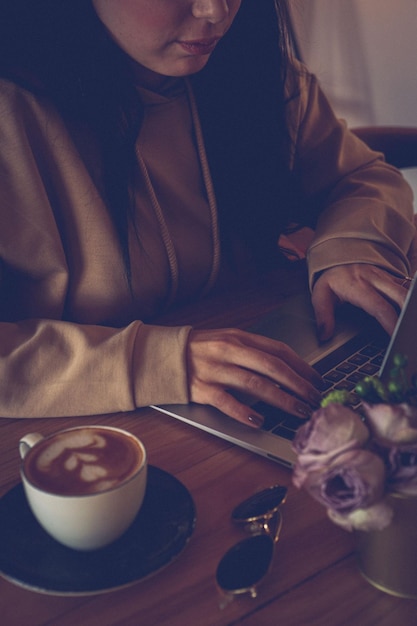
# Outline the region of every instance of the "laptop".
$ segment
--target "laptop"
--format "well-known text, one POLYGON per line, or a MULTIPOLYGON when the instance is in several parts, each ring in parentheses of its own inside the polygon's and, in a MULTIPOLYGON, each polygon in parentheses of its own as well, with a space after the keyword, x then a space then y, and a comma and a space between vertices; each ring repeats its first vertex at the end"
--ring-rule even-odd
MULTIPOLYGON (((374 319, 358 309, 349 305, 342 307, 338 314, 335 334, 331 340, 321 344, 317 339, 315 320, 309 292, 304 292, 290 298, 281 306, 261 319, 250 331, 285 342, 321 374, 326 384, 325 394, 332 388, 353 390, 356 383, 367 375, 377 375, 386 380, 393 366, 393 359, 396 354, 404 354, 408 357, 407 374, 410 380, 412 374, 417 371, 417 272, 412 281, 395 329, 391 338, 384 332, 374 319)), ((157 410, 290 468, 295 463, 295 454, 292 448, 292 443, 296 430, 305 420, 291 415, 261 402, 254 402, 254 408, 266 417, 263 429, 257 430, 238 422, 212 407, 198 404, 177 404, 152 406, 157 410)))

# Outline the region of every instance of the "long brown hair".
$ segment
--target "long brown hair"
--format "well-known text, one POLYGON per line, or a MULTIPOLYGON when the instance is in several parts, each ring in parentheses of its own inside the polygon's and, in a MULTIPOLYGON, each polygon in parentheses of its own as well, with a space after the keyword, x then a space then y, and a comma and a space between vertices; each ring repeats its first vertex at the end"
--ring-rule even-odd
POLYGON ((297 72, 293 63, 289 15, 286 2, 270 0, 244 0, 229 32, 218 45, 205 69, 192 77, 202 124, 205 131, 205 140, 219 208, 223 239, 227 241, 228 233, 237 231, 249 245, 255 261, 262 267, 282 258, 277 243, 278 235, 286 229, 290 221, 298 220, 298 211, 302 201, 289 163, 293 148, 288 128, 287 107, 289 100, 297 97, 296 82, 292 81, 297 72))

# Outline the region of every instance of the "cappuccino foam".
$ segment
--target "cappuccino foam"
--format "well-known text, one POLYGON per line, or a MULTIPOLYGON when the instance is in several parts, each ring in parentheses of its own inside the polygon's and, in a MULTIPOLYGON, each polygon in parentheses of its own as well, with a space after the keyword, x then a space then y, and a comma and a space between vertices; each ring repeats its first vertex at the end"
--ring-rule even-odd
POLYGON ((134 438, 114 430, 97 427, 90 427, 61 432, 40 442, 27 454, 24 464, 24 470, 29 480, 36 486, 43 490, 64 495, 82 495, 104 491, 112 488, 127 480, 137 472, 143 461, 142 451, 134 438))

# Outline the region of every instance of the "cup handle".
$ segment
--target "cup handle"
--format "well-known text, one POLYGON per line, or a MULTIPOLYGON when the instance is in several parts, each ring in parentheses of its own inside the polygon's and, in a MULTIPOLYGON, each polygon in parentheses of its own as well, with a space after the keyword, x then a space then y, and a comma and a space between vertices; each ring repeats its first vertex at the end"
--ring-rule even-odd
POLYGON ((20 456, 23 460, 29 451, 36 443, 44 438, 43 434, 37 433, 29 433, 22 437, 19 442, 19 450, 20 456))

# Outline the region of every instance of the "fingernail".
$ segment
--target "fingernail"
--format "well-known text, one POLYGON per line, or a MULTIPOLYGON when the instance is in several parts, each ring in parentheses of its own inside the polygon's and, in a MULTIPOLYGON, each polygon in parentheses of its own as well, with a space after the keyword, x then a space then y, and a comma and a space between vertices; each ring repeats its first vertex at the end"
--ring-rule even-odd
POLYGON ((249 415, 247 420, 257 427, 260 428, 262 427, 264 422, 263 418, 257 415, 249 415))
POLYGON ((311 413, 311 410, 307 407, 304 405, 298 404, 300 405, 296 405, 296 411, 302 416, 306 418, 310 417, 311 413))

